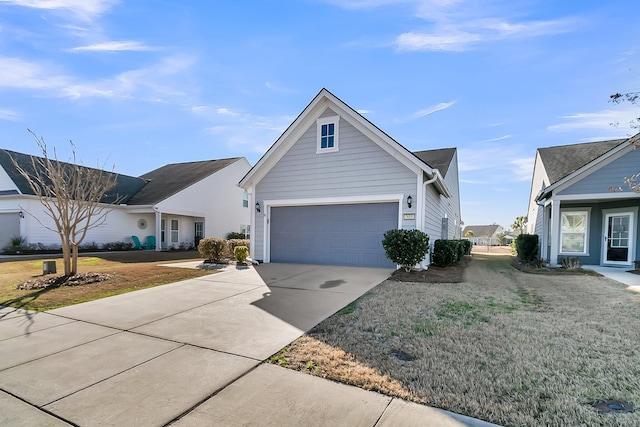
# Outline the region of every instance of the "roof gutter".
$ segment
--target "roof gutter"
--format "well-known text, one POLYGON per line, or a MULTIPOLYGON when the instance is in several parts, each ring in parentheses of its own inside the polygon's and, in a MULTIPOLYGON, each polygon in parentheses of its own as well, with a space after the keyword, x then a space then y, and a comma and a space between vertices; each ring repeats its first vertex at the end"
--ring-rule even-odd
POLYGON ((438 189, 441 194, 448 198, 452 197, 451 193, 444 182, 444 179, 440 173, 438 169, 432 169, 432 173, 430 177, 427 173, 429 179, 423 183, 424 185, 424 189, 426 190, 427 185, 432 184, 438 189))

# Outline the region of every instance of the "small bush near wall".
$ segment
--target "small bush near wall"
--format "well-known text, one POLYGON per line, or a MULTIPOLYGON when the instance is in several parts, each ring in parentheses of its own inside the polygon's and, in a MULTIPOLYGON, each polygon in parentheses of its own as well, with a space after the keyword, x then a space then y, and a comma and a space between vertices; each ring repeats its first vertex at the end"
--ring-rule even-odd
POLYGON ((246 260, 249 254, 249 250, 247 246, 236 246, 234 249, 234 257, 238 263, 244 263, 246 260))
POLYGON ((460 258, 458 248, 459 244, 454 240, 439 239, 434 242, 434 246, 431 260, 433 264, 440 267, 444 267, 455 264, 460 258))
POLYGON ((518 259, 522 262, 526 264, 530 264, 536 262, 538 259, 538 236, 529 234, 520 234, 516 239, 516 250, 518 259))
POLYGON ((560 260, 560 265, 564 268, 568 269, 569 270, 575 270, 581 268, 582 264, 580 258, 576 257, 565 257, 560 260))
POLYGON ((463 239, 459 241, 461 241, 464 249, 464 255, 471 255, 472 246, 473 246, 471 241, 469 240, 463 239))
POLYGON ((240 239, 243 240, 247 239, 247 236, 244 234, 246 233, 236 232, 229 232, 226 237, 227 237, 228 240, 240 239))
POLYGON ((428 235, 418 230, 410 230, 395 229, 386 231, 382 243, 385 250, 387 258, 403 267, 406 271, 410 271, 415 265, 423 261, 429 250, 429 239, 428 235))
POLYGON ((250 249, 250 240, 248 239, 230 239, 226 242, 228 243, 229 253, 230 256, 233 257, 235 256, 235 248, 239 246, 245 246, 250 249))
POLYGON ((221 238, 204 238, 199 241, 198 250, 200 254, 204 259, 216 262, 221 262, 228 254, 228 244, 226 240, 221 238))
POLYGON ((458 240, 454 239, 450 240, 443 239, 439 239, 434 242, 434 247, 432 257, 432 263, 437 266, 441 267, 445 267, 456 263, 463 258, 464 255, 470 255, 471 253, 472 242, 468 240, 458 240))

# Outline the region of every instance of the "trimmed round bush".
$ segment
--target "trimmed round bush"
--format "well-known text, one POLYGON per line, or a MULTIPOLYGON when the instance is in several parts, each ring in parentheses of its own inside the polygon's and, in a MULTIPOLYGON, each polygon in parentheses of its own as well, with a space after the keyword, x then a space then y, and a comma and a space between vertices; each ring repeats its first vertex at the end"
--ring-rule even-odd
POLYGON ((410 271, 414 266, 424 260, 429 251, 429 239, 428 235, 418 230, 413 230, 394 229, 386 231, 382 243, 385 250, 387 258, 403 267, 406 271, 410 271))
POLYGON ((249 255, 249 248, 246 246, 236 246, 234 249, 234 256, 237 262, 240 263, 244 263, 249 255))
POLYGON ((228 249, 228 245, 226 239, 216 238, 204 238, 199 241, 198 250, 200 254, 204 259, 209 260, 216 262, 222 261, 227 253, 228 249))

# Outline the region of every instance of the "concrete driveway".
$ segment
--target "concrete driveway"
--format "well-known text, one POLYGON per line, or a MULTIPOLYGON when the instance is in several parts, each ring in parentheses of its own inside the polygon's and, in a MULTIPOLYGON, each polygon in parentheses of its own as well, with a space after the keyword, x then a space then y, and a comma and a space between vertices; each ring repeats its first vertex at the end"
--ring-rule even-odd
MULTIPOLYGON (((207 415, 210 408, 247 385, 254 393, 252 373, 258 384, 273 383, 277 385, 291 373, 272 366, 256 367, 265 359, 318 323, 388 277, 391 271, 381 269, 273 264, 266 264, 255 268, 235 269, 203 277, 41 313, 27 312, 10 308, 0 308, 0 425, 25 426, 64 425, 163 426, 181 418, 180 423, 191 425, 216 425, 215 416, 207 415)), ((384 409, 388 404, 388 398, 376 395, 362 399, 368 393, 354 388, 364 395, 346 400, 337 408, 363 420, 375 416, 372 426, 379 415, 365 416, 346 406, 366 402, 384 409)), ((237 408, 220 416, 233 418, 244 426, 252 423, 237 417, 247 408, 237 408)), ((283 392, 291 391, 285 386, 283 392)))
POLYGON ((261 362, 314 326, 388 277, 392 271, 379 269, 301 265, 266 264, 255 268, 235 269, 207 276, 41 313, 28 312, 0 306, 0 426, 301 426, 490 426, 482 421, 329 381, 261 362))

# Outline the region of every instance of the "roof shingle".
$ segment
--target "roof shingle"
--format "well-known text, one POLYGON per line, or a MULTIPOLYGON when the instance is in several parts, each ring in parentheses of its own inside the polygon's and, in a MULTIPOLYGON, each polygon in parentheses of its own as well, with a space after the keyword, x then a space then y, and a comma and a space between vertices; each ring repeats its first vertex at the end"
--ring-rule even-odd
POLYGON ((614 140, 549 147, 545 148, 539 148, 538 152, 550 181, 549 185, 554 184, 572 173, 598 158, 628 140, 626 139, 618 139, 614 140))

